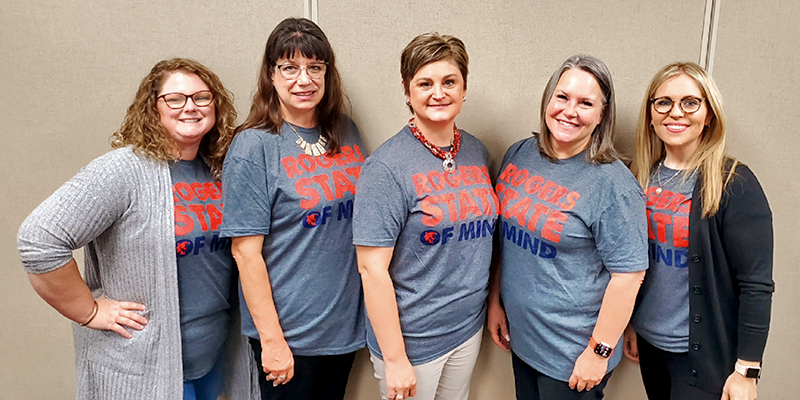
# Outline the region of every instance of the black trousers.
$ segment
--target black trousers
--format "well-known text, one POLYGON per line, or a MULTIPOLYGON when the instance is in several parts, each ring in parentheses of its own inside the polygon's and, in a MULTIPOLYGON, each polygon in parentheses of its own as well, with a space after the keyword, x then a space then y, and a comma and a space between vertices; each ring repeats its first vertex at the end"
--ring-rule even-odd
POLYGON ((676 353, 669 352, 659 349, 648 342, 641 336, 637 334, 637 341, 641 374, 647 395, 649 400, 720 400, 722 387, 719 393, 708 393, 688 384, 691 372, 688 363, 688 352, 676 353))
POLYGON ((349 376, 355 357, 355 352, 340 355, 322 356, 302 356, 294 355, 294 378, 286 384, 273 387, 272 381, 267 381, 266 374, 261 366, 261 357, 262 349, 259 340, 249 338, 249 342, 254 352, 254 356, 259 369, 259 382, 262 400, 293 400, 297 399, 320 400, 343 400, 349 376))
POLYGON ((608 373, 599 384, 590 390, 580 392, 570 388, 568 383, 551 378, 541 373, 523 361, 512 352, 512 363, 515 380, 516 396, 518 400, 599 400, 604 398, 603 391, 612 373, 608 373))

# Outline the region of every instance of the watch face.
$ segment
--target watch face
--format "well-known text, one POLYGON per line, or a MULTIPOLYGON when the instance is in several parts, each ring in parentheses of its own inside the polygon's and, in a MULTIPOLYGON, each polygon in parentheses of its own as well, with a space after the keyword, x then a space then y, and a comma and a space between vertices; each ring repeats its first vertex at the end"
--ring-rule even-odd
POLYGON ((760 368, 753 368, 751 367, 746 369, 746 374, 744 375, 748 378, 759 378, 760 374, 760 368))
POLYGON ((613 350, 610 346, 605 345, 601 343, 598 343, 595 348, 594 352, 604 358, 609 358, 613 350))

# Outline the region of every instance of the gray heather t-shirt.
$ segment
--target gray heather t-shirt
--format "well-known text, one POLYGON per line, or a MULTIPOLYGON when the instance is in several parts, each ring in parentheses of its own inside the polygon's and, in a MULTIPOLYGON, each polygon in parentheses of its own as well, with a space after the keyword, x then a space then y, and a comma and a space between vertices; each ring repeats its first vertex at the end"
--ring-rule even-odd
POLYGON ((649 186, 646 192, 648 223, 649 251, 649 268, 639 295, 639 302, 632 318, 631 323, 637 332, 657 348, 671 352, 687 352, 689 347, 689 291, 688 252, 689 218, 692 201, 692 194, 697 178, 696 172, 685 178, 681 172, 660 166, 651 177, 649 186), (659 186, 659 179, 663 184, 661 193, 656 193, 659 186))
MULTIPOLYGON (((225 214, 221 235, 227 237, 265 235, 262 253, 267 265, 274 301, 285 338, 295 355, 308 356, 342 354, 354 351, 365 345, 365 323, 360 278, 357 268, 351 223, 354 196, 364 157, 363 146, 358 129, 351 119, 345 117, 342 122, 345 133, 341 142, 341 152, 335 156, 308 156, 296 145, 296 134, 284 123, 279 134, 252 128, 236 135, 226 159, 223 171, 225 214)), ((243 334, 258 339, 258 333, 242 296, 243 334)), ((296 129, 309 144, 318 141, 319 129, 296 129)))
POLYGON ((199 156, 192 160, 180 161, 170 166, 175 212, 175 227, 183 366, 184 379, 189 380, 200 378, 209 372, 218 358, 229 331, 234 262, 230 251, 230 239, 220 239, 219 228, 222 221, 222 197, 221 184, 213 179, 209 169, 199 156))
MULTIPOLYGON (((407 355, 412 365, 419 365, 435 359, 455 348, 480 330, 484 323, 489 268, 498 207, 487 169, 488 151, 478 139, 462 131, 462 143, 456 158, 457 170, 453 173, 444 173, 441 159, 436 157, 416 139, 407 126, 378 148, 365 164, 358 184, 353 225, 353 241, 356 245, 376 247, 395 247, 389 271, 393 283, 407 355)), ((371 351, 382 357, 372 326, 368 326, 368 343, 371 351)))
MULTIPOLYGON (((533 137, 513 144, 506 153, 496 187, 501 209, 498 226, 502 256, 502 296, 509 321, 512 349, 516 355, 538 371, 557 380, 568 381, 578 357, 589 344, 611 273, 635 272, 647 269, 647 254, 645 204, 642 189, 622 162, 595 165, 588 162, 584 152, 568 159, 551 162, 542 157, 537 147, 537 140, 533 137)), ((622 352, 618 345, 609 362, 609 371, 619 363, 622 352)))

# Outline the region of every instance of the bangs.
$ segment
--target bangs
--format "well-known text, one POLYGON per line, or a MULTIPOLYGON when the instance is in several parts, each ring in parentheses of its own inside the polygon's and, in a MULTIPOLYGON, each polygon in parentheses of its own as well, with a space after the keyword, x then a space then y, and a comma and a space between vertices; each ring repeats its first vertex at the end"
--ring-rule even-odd
POLYGON ((307 33, 303 33, 295 32, 285 40, 281 41, 273 49, 272 57, 274 55, 273 63, 282 58, 293 58, 298 52, 307 58, 312 58, 324 62, 332 62, 333 55, 330 49, 323 40, 307 33))

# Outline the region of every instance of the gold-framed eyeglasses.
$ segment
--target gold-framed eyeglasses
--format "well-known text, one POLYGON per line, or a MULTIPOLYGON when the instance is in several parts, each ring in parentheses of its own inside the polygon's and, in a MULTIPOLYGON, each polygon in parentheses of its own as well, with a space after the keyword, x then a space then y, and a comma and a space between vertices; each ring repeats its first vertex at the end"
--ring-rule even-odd
POLYGON ((187 99, 191 98, 194 103, 197 107, 205 107, 210 105, 214 99, 214 93, 210 90, 201 90, 190 95, 182 94, 184 93, 175 92, 163 94, 157 97, 157 100, 163 98, 166 105, 172 109, 181 109, 186 105, 187 99))
POLYGON ((323 78, 327 70, 327 63, 319 62, 309 64, 308 66, 299 66, 295 64, 289 63, 274 66, 279 70, 282 76, 287 80, 294 80, 298 79, 302 71, 305 70, 310 79, 319 79, 323 78))
POLYGON ((663 97, 652 99, 650 101, 655 111, 660 114, 666 114, 671 112, 675 103, 677 103, 681 111, 685 114, 691 114, 696 112, 701 108, 702 103, 707 99, 689 96, 690 97, 685 97, 679 100, 674 100, 668 97, 663 97))

